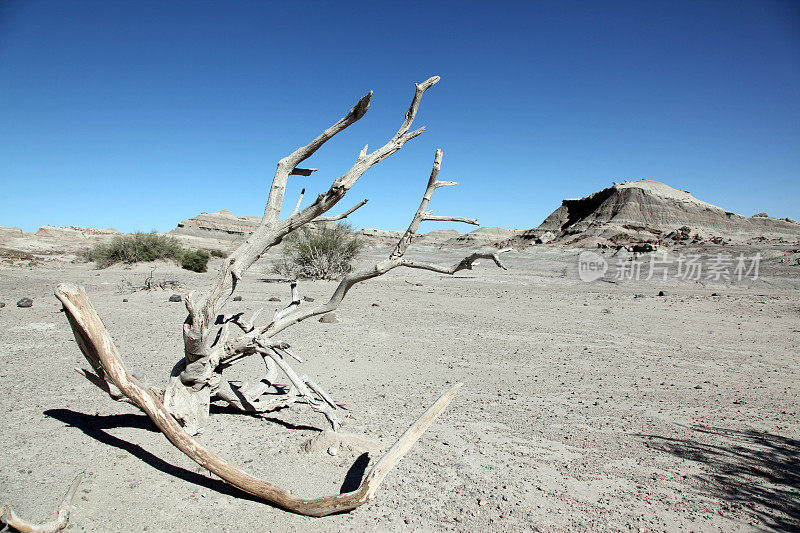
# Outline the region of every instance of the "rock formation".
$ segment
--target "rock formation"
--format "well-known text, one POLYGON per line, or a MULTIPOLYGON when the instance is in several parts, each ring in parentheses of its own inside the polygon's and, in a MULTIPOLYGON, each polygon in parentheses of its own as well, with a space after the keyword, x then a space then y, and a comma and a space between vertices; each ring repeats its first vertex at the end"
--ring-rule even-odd
POLYGON ((700 241, 742 243, 759 239, 783 239, 792 242, 800 240, 800 225, 789 219, 776 219, 763 213, 747 218, 695 198, 687 191, 679 190, 654 180, 643 179, 617 184, 582 198, 563 200, 562 205, 546 218, 540 226, 522 233, 517 240, 538 243, 554 240, 561 243, 592 246, 603 243, 622 244, 635 242, 700 241))

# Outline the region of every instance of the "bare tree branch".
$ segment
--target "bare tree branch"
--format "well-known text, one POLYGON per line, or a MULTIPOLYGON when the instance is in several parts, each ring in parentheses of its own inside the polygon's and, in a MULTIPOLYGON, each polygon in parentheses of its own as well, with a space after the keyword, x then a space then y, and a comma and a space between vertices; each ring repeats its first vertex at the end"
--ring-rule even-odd
POLYGON ((330 217, 318 217, 313 221, 337 221, 346 218, 355 211, 367 203, 369 199, 364 199, 359 203, 342 214, 330 217))
POLYGON ((236 283, 244 273, 265 251, 281 242, 285 235, 325 213, 334 206, 367 170, 401 148, 405 143, 423 132, 424 128, 409 132, 424 92, 440 80, 435 76, 416 86, 414 97, 401 127, 395 135, 386 145, 368 154, 365 148, 349 171, 335 180, 327 192, 319 195, 311 205, 281 222, 278 221, 288 176, 298 164, 312 155, 329 139, 362 117, 368 109, 371 92, 361 99, 344 118, 329 128, 310 143, 281 160, 278 164, 263 217, 259 227, 225 260, 215 283, 207 294, 196 303, 190 296, 186 301, 188 315, 184 328, 185 355, 189 362, 210 355, 214 336, 208 332, 214 318, 235 289, 236 283))
POLYGON ((469 224, 474 225, 479 225, 478 220, 464 217, 454 216, 439 216, 427 214, 422 217, 422 221, 445 221, 460 222, 469 224))
POLYGON ((478 259, 492 259, 496 265, 504 270, 508 270, 501 261, 499 255, 510 251, 510 249, 506 249, 495 252, 476 252, 450 267, 428 263, 424 263, 403 259, 400 266, 418 269, 422 269, 451 275, 464 269, 471 270, 474 262, 478 259))
POLYGON ((38 524, 28 522, 18 517, 13 510, 10 504, 4 504, 0 510, 0 520, 21 533, 56 533, 67 527, 69 519, 71 503, 84 477, 84 473, 79 473, 73 481, 58 508, 56 519, 50 522, 38 524))
POLYGON ((292 216, 298 212, 304 195, 305 193, 305 188, 303 188, 300 194, 295 207, 290 216, 292 216))
POLYGON ((312 308, 300 309, 282 316, 260 330, 256 330, 231 341, 224 348, 225 353, 221 356, 221 364, 226 365, 240 359, 244 353, 253 353, 255 338, 268 339, 289 327, 311 317, 321 315, 336 310, 348 292, 356 284, 380 276, 397 267, 406 267, 430 270, 447 274, 453 274, 464 269, 471 269, 473 262, 480 258, 490 258, 500 267, 505 269, 498 255, 507 251, 491 252, 476 252, 451 267, 406 261, 403 257, 426 214, 426 209, 434 192, 443 182, 437 181, 442 159, 442 150, 436 150, 429 181, 421 202, 407 230, 396 246, 390 257, 368 268, 346 275, 339 284, 333 294, 327 302, 312 308))

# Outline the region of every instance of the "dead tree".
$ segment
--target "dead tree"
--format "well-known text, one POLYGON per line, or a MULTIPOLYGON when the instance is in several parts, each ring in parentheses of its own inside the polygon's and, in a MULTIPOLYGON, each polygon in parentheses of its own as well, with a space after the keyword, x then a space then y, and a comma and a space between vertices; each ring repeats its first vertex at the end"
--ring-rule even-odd
POLYGON ((204 295, 190 292, 183 298, 188 312, 183 328, 184 356, 174 367, 166 391, 146 388, 127 371, 112 340, 82 288, 63 283, 56 290, 56 297, 61 301, 80 348, 92 369, 79 371, 114 400, 129 402, 144 411, 174 445, 203 467, 239 489, 294 512, 317 516, 350 510, 370 500, 384 477, 449 403, 462 384, 458 384, 442 395, 366 474, 360 487, 353 492, 314 499, 300 499, 279 487, 244 473, 191 438, 207 425, 211 398, 218 398, 244 413, 263 413, 301 402, 324 415, 335 431, 339 426, 336 403, 310 377, 298 375, 289 363, 290 358, 299 359, 277 335, 307 318, 335 311, 353 285, 381 275, 399 266, 450 274, 470 268, 478 258, 488 258, 504 269, 497 252, 475 252, 450 267, 407 260, 404 255, 422 221, 458 221, 477 225, 477 221, 462 217, 433 215, 427 208, 435 189, 456 183, 437 180, 442 154, 438 149, 423 199, 408 228, 388 258, 368 268, 347 274, 326 303, 303 307, 296 281, 290 284, 291 304, 276 312, 267 324, 256 326, 257 315, 246 321, 241 314, 224 314, 225 306, 247 269, 291 232, 312 221, 340 219, 365 204, 366 200, 336 218, 322 216, 336 204, 368 169, 399 150, 406 142, 423 133, 425 128, 411 130, 422 96, 439 78, 433 77, 416 86, 415 94, 399 131, 383 146, 369 153, 365 145, 353 166, 302 211, 299 202, 289 218, 279 219, 289 176, 310 174, 317 169, 296 168, 327 141, 365 115, 372 92, 360 99, 347 115, 308 144, 279 161, 263 217, 257 229, 224 261, 215 282, 204 295), (249 355, 263 357, 267 374, 253 387, 239 387, 224 379, 223 372, 249 355), (292 384, 287 391, 274 386, 280 373, 292 384), (231 323, 242 331, 236 336, 231 334, 231 323))

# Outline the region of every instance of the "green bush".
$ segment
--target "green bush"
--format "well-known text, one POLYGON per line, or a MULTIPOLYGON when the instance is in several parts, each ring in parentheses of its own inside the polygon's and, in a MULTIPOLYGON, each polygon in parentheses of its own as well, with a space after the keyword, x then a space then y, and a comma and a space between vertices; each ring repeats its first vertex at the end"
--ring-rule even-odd
POLYGON ((223 258, 227 257, 227 253, 221 250, 217 249, 212 249, 211 248, 210 253, 212 257, 223 258))
POLYGON ((185 251, 181 259, 181 264, 182 268, 192 271, 202 273, 207 271, 207 264, 210 258, 209 252, 201 249, 196 250, 191 250, 185 251))
POLYGON ((144 262, 150 262, 160 259, 171 259, 177 261, 183 256, 183 250, 179 242, 176 238, 164 235, 159 235, 154 231, 149 233, 137 232, 133 234, 116 236, 109 242, 95 245, 87 255, 88 259, 96 263, 97 268, 104 268, 119 262, 129 263, 144 262))
POLYGON ((287 236, 283 241, 282 258, 275 265, 275 272, 290 278, 333 279, 340 278, 352 269, 352 263, 362 248, 362 244, 351 232, 351 226, 346 223, 338 223, 334 225, 314 226, 305 226, 287 236))

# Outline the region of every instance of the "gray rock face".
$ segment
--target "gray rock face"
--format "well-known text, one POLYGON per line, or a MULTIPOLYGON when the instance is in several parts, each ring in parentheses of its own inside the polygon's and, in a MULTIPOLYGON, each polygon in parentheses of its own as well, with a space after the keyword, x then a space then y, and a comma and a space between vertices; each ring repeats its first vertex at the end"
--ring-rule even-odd
POLYGON ((20 299, 17 303, 17 307, 24 308, 29 308, 33 306, 33 300, 30 298, 25 297, 25 298, 20 299))
POLYGON ((180 294, 174 294, 169 297, 169 302, 181 302, 182 300, 182 298, 180 294))

